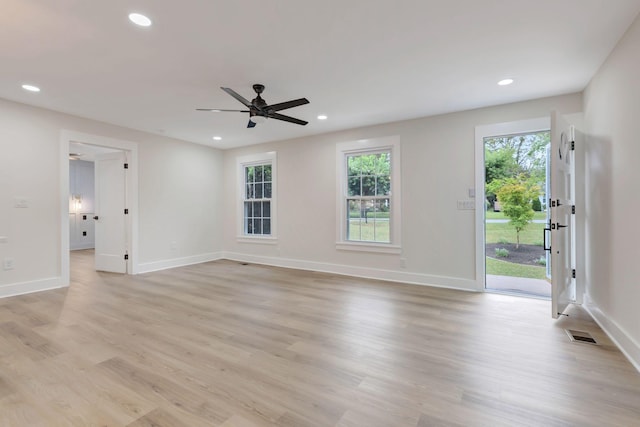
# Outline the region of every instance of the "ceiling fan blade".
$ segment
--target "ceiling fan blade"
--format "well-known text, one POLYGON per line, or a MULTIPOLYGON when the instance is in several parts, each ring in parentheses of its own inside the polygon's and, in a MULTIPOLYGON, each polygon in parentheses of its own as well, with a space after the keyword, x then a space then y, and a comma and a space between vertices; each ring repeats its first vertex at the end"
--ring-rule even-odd
POLYGON ((219 109, 213 109, 203 108, 199 108, 195 110, 197 111, 214 112, 240 112, 245 113, 250 111, 248 110, 239 110, 219 109))
POLYGON ((256 123, 250 120, 248 122, 247 128, 252 128, 256 126, 256 123))
POLYGON ((309 122, 295 118, 277 113, 272 113, 274 114, 268 114, 267 118, 271 118, 288 122, 305 126, 309 122))
POLYGON ((291 108, 310 103, 306 98, 301 98, 299 99, 293 100, 276 104, 266 106, 263 109, 269 112, 273 112, 291 108))
POLYGON ((229 88, 221 87, 221 89, 240 102, 247 107, 250 108, 252 105, 249 101, 233 90, 229 88))

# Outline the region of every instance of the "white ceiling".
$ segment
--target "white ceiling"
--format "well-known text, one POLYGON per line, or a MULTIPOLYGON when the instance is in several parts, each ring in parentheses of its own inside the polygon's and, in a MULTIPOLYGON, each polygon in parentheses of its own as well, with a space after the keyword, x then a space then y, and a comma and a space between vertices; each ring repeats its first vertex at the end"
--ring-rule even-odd
POLYGON ((317 1, 285 0, 134 0, 87 1, 83 0, 0 0, 0 97, 123 126, 222 148, 234 147, 554 95, 581 91, 640 11, 640 0, 331 0, 317 1), (235 109, 243 106, 218 88, 223 86, 232 88, 248 99, 253 99, 252 83, 265 84, 264 98, 271 104, 306 96, 310 104, 281 112, 311 122, 305 127, 273 120, 247 130, 247 114, 195 112, 196 107, 235 109), (132 11, 147 14, 155 24, 146 30, 132 25, 126 17, 132 11), (27 93, 19 86, 29 82, 42 88, 41 93, 27 93), (516 79, 515 85, 499 87, 495 82, 507 76, 516 79), (315 119, 320 113, 330 116, 325 122, 315 119), (212 141, 214 135, 222 136, 222 141, 212 141))

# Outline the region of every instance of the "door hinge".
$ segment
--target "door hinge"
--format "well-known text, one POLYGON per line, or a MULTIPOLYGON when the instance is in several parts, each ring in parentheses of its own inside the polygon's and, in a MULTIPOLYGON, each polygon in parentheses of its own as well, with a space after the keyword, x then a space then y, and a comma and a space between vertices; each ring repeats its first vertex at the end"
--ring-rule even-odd
POLYGON ((576 209, 575 205, 572 205, 571 213, 574 214, 576 213, 576 209))
POLYGON ((576 270, 574 269, 572 269, 572 278, 576 279, 574 278, 576 278, 576 270))
POLYGON ((574 151, 575 149, 575 141, 571 141, 571 151, 574 151))
POLYGON ((124 260, 128 260, 129 259, 129 255, 127 254, 124 255, 124 260))
POLYGON ((129 167, 128 163, 124 163, 124 169, 128 169, 129 167))
POLYGON ((125 215, 129 214, 129 209, 127 208, 124 209, 124 213, 125 215))

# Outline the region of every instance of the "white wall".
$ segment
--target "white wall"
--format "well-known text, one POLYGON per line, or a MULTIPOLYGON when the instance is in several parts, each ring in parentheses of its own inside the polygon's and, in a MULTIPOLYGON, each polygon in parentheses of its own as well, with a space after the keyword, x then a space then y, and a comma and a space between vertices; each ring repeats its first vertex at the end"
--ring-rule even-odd
POLYGON ((64 129, 138 143, 139 163, 139 260, 142 271, 203 260, 218 255, 222 248, 220 218, 220 199, 222 184, 222 153, 216 149, 149 134, 7 101, 0 99, 0 147, 3 153, 0 157, 0 236, 8 237, 8 243, 0 243, 0 262, 7 256, 15 259, 15 269, 6 271, 0 269, 0 296, 59 285, 61 255, 60 180, 60 131, 64 129), (14 208, 14 197, 26 198, 30 205, 27 209, 14 208))
POLYGON ((638 18, 592 80, 584 94, 584 105, 586 132, 586 148, 585 159, 587 171, 585 183, 586 203, 586 236, 585 252, 587 301, 593 314, 640 370, 640 312, 637 307, 640 302, 640 268, 638 244, 640 240, 640 227, 637 222, 640 211, 640 200, 638 189, 640 181, 640 145, 639 141, 640 99, 640 18, 638 18))
POLYGON ((544 116, 554 109, 567 113, 581 112, 582 98, 580 93, 414 120, 400 122, 224 151, 224 169, 225 185, 224 206, 236 206, 236 156, 276 150, 278 158, 278 214, 279 240, 277 245, 242 243, 236 240, 236 223, 239 219, 235 208, 224 211, 224 244, 226 256, 235 259, 293 267, 313 269, 466 289, 475 289, 475 246, 474 211, 457 211, 456 200, 467 198, 468 189, 474 186, 474 146, 475 126, 544 116), (400 135, 402 166, 402 254, 377 254, 336 250, 336 143, 389 135, 400 135), (401 258, 406 259, 406 268, 401 267, 401 258))

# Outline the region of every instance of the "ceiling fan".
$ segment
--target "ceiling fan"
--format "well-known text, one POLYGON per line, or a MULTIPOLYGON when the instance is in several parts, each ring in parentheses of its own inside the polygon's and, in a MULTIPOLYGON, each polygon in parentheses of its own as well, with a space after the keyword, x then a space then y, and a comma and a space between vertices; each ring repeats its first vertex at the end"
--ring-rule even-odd
POLYGON ((257 95, 254 99, 250 102, 232 89, 223 87, 221 89, 246 106, 248 110, 205 109, 200 107, 197 111, 222 112, 236 112, 249 113, 249 120, 247 128, 251 128, 255 127, 257 123, 262 123, 268 118, 280 120, 300 125, 305 125, 309 122, 277 113, 279 111, 310 103, 306 98, 302 98, 271 105, 268 105, 261 95, 265 88, 263 84, 254 84, 253 88, 257 95))

